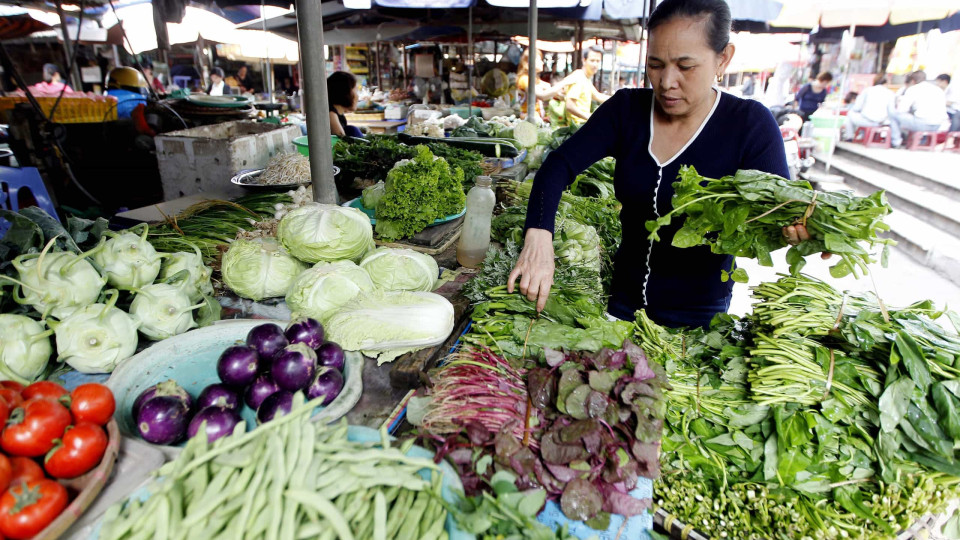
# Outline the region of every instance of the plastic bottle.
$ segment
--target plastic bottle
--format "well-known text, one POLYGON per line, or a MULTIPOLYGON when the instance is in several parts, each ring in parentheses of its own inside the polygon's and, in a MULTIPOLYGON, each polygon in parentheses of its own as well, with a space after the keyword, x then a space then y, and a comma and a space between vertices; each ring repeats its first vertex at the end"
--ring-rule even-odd
POLYGON ((477 268, 483 260, 490 243, 491 220, 496 198, 492 186, 492 179, 488 176, 478 176, 475 181, 475 186, 468 192, 466 204, 466 212, 462 230, 457 249, 457 260, 463 267, 477 268))

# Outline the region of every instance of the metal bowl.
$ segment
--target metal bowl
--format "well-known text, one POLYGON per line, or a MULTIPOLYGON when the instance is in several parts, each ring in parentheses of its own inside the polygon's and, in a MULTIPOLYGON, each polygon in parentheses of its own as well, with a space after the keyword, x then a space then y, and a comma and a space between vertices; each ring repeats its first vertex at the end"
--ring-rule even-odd
MULTIPOLYGON (((247 189, 274 191, 286 191, 311 184, 310 181, 295 183, 273 184, 261 184, 257 182, 257 178, 263 173, 264 169, 255 169, 253 170, 243 170, 239 172, 231 178, 231 183, 247 189)), ((334 176, 338 175, 340 171, 339 167, 333 166, 333 172, 334 176)))

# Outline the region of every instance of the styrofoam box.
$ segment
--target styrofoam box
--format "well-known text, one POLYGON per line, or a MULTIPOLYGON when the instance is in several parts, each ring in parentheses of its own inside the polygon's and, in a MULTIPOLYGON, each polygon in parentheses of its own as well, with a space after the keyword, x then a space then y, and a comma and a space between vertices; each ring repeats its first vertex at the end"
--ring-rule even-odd
POLYGON ((246 193, 244 189, 231 183, 230 179, 237 172, 246 169, 258 169, 266 167, 271 158, 281 152, 294 152, 293 139, 302 134, 298 126, 286 126, 250 121, 234 121, 166 133, 155 137, 160 172, 165 201, 205 192, 219 192, 236 198, 246 193))

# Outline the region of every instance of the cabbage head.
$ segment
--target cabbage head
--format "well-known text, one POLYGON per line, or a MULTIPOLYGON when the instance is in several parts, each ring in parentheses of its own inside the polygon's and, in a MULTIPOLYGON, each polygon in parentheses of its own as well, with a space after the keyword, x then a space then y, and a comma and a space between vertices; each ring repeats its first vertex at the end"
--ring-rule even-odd
POLYGON ((107 304, 91 304, 77 311, 56 325, 55 330, 56 345, 59 359, 82 373, 111 373, 119 363, 134 354, 138 343, 137 331, 139 324, 139 320, 114 306, 117 296, 116 291, 112 291, 112 297, 107 304))
POLYGON ((127 290, 134 289, 153 283, 159 273, 162 261, 161 257, 147 239, 148 228, 144 225, 142 234, 136 235, 132 230, 118 234, 110 233, 105 234, 115 234, 109 240, 103 239, 98 247, 94 251, 94 260, 103 271, 109 284, 114 287, 127 290))
POLYGON ((174 285, 161 283, 157 283, 140 288, 130 306, 130 313, 135 316, 141 321, 140 332, 151 340, 162 340, 183 333, 192 328, 198 327, 192 316, 192 310, 199 308, 204 304, 191 305, 191 301, 186 292, 174 285))
POLYGON ((157 281, 173 280, 172 284, 176 285, 186 293, 191 302, 199 302, 205 296, 212 296, 214 292, 211 280, 213 270, 204 264, 201 255, 197 249, 194 253, 186 252, 179 252, 165 255, 157 281))
POLYGON ((45 329, 41 323, 22 315, 8 314, 0 314, 0 376, 24 384, 29 384, 42 374, 53 351, 50 340, 53 331, 45 329))
POLYGON ((96 302, 106 281, 86 259, 71 252, 48 252, 51 243, 40 254, 24 254, 11 261, 17 271, 19 279, 16 283, 23 296, 18 296, 15 291, 14 298, 18 303, 29 305, 46 318, 48 314, 58 319, 63 319, 83 307, 96 302))
POLYGON ((222 258, 221 273, 227 286, 239 296, 257 301, 267 298, 284 296, 297 276, 308 267, 287 253, 273 238, 259 238, 254 240, 235 240, 222 258))
POLYGON ((378 363, 389 362, 404 353, 441 344, 450 336, 454 326, 454 307, 447 299, 437 294, 428 292, 378 292, 361 295, 340 309, 330 317, 325 325, 328 340, 338 343, 346 350, 363 352, 369 356, 378 356, 378 363))
POLYGON ((351 260, 357 262, 369 251, 374 248, 373 232, 369 217, 358 209, 327 204, 312 203, 293 210, 283 217, 278 225, 277 236, 280 242, 289 253, 298 259, 310 263, 325 261, 351 260))
POLYGON ((377 183, 364 189, 362 192, 361 197, 362 205, 368 209, 375 210, 377 205, 385 193, 385 183, 382 181, 378 181, 377 183))
POLYGON ((372 292, 375 287, 366 271, 350 260, 328 263, 320 263, 300 274, 290 288, 286 296, 286 302, 293 314, 293 318, 306 317, 313 318, 323 322, 339 308, 353 299, 363 292, 372 292))
POLYGON ((381 289, 393 291, 432 291, 439 276, 439 268, 436 262, 432 257, 410 249, 405 249, 381 247, 370 253, 361 261, 360 265, 369 275, 375 285, 381 289))
POLYGON ((600 238, 593 226, 583 224, 575 220, 567 219, 561 223, 561 234, 557 235, 554 242, 556 256, 574 266, 583 266, 599 272, 601 263, 600 258, 600 238))

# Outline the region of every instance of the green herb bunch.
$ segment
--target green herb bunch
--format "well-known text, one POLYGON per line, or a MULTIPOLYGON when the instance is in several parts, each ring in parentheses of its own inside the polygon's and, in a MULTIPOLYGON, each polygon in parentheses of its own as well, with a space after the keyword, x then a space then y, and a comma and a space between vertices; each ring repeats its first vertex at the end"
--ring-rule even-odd
MULTIPOLYGON (((678 181, 674 183, 673 211, 646 224, 651 242, 659 240, 658 229, 669 224, 675 215, 686 215, 683 225, 673 236, 672 245, 681 248, 709 244, 711 252, 757 259, 763 266, 773 266, 770 253, 788 245, 782 229, 788 225, 804 224, 811 238, 789 249, 787 256, 791 274, 796 275, 805 264, 804 257, 816 253, 827 252, 839 255, 840 261, 830 269, 831 275, 838 278, 851 274, 867 273, 867 263, 874 262, 869 252, 859 242, 884 246, 882 261, 885 266, 889 246, 896 242, 877 236, 890 228, 881 220, 892 211, 882 190, 865 197, 858 197, 849 192, 822 192, 814 190, 808 182, 790 180, 757 170, 740 170, 734 175, 716 179, 701 177, 693 167, 681 167, 678 181)), ((724 272, 723 278, 746 282, 746 272, 739 269, 730 273, 724 272)))

